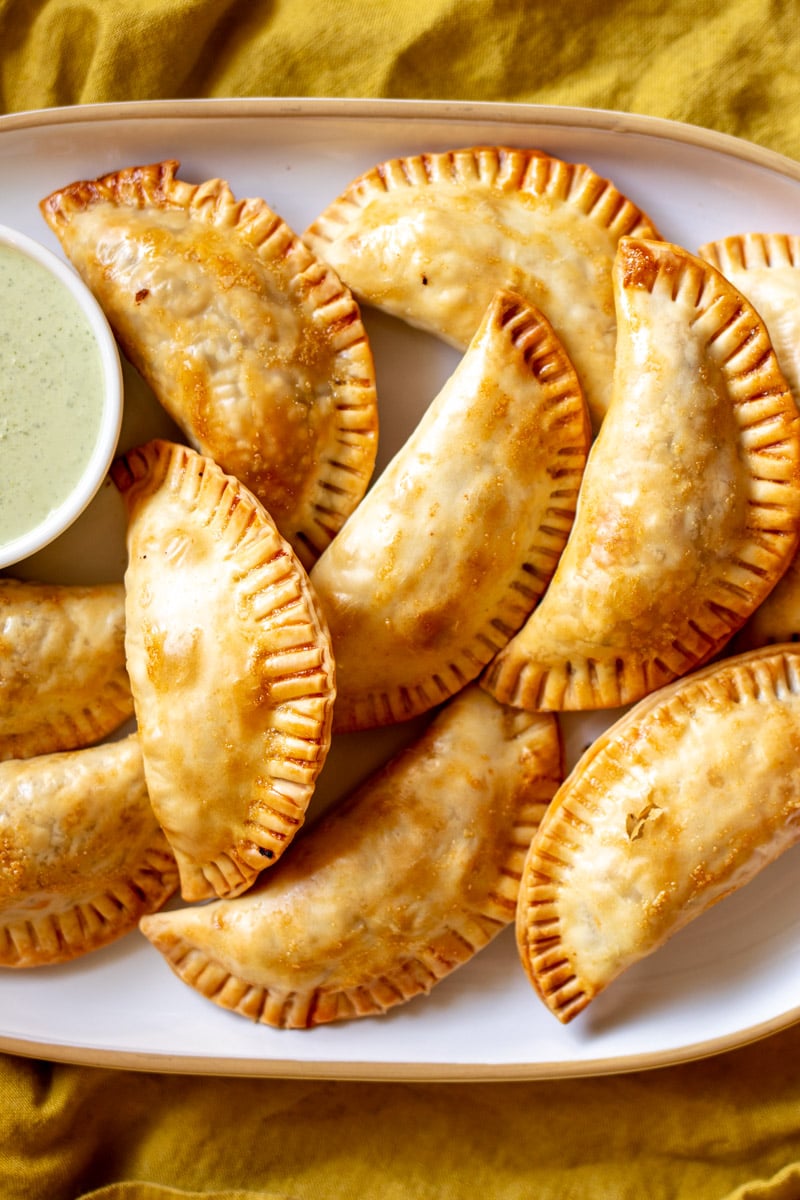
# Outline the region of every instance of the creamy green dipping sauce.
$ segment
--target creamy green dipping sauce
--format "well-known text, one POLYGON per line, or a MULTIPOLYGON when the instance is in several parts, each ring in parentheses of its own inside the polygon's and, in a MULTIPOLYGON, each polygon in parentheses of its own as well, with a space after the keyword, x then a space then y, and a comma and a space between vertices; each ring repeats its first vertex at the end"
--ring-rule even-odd
POLYGON ((99 350, 88 321, 74 297, 44 267, 14 247, 0 243, 0 543, 7 543, 35 528, 68 497, 84 470, 96 443, 100 427, 104 393, 102 364, 99 350))

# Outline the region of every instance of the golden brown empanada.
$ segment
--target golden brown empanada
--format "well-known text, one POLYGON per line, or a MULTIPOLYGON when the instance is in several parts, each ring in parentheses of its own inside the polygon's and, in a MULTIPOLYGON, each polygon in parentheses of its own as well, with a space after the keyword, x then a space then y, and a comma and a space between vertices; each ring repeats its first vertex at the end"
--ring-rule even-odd
POLYGON ((125 664, 124 641, 124 594, 122 584, 82 586, 55 585, 6 578, 0 579, 0 760, 29 757, 61 750, 77 749, 102 739, 133 715, 133 704, 125 664))
POLYGON ((358 178, 307 228, 304 237, 316 254, 328 261, 362 301, 383 309, 464 348, 472 338, 494 293, 501 288, 516 291, 547 315, 579 374, 594 425, 599 426, 608 404, 614 360, 615 325, 611 273, 616 244, 623 234, 657 238, 659 233, 640 209, 587 166, 569 164, 538 151, 492 146, 481 146, 395 159, 378 165, 358 178))
POLYGON ((379 1014, 430 988, 480 949, 513 918, 522 863, 534 829, 562 777, 558 729, 552 716, 523 714, 500 706, 473 684, 443 708, 421 738, 361 786, 298 841, 284 860, 245 896, 145 919, 140 927, 183 980, 220 1005, 268 1025, 301 1028, 341 1019, 379 1014))
POLYGON ((328 636, 303 568, 259 502, 240 483, 208 459, 186 447, 155 440, 116 461, 111 472, 127 504, 129 562, 126 574, 127 657, 151 802, 178 860, 183 897, 189 899, 235 894, 250 885, 259 871, 277 859, 302 823, 317 776, 329 748, 334 671, 328 636))
POLYGON ((101 303, 125 352, 194 446, 241 479, 263 501, 281 531, 307 565, 313 561, 363 495, 373 469, 377 443, 377 414, 372 357, 357 305, 346 288, 261 199, 236 200, 226 182, 216 179, 195 186, 176 179, 177 161, 119 170, 96 180, 75 182, 41 201, 42 212, 67 253, 101 303))
POLYGON ((523 963, 540 997, 563 1023, 572 1019, 623 970, 650 953, 713 904, 745 883, 800 838, 800 654, 790 647, 755 652, 718 663, 643 700, 594 743, 559 790, 534 837, 525 866, 517 914, 517 936, 523 963))
MULTIPOLYGON (((796 401, 800 403, 800 237, 796 235, 749 233, 706 244, 700 248, 700 255, 715 266, 750 300, 765 322, 780 365, 796 401)), ((749 620, 736 639, 736 647, 743 648, 800 639, 800 564, 796 555, 784 576, 749 620)))
POLYGON ((142 915, 157 910, 177 888, 178 876, 173 856, 153 814, 146 791, 139 743, 136 735, 95 747, 0 763, 0 967, 33 967, 65 961, 103 946, 134 928, 142 915))
POLYGON ((586 466, 573 529, 547 593, 526 624, 489 666, 484 683, 498 699, 525 707, 549 709, 593 709, 627 704, 692 669, 717 651, 764 598, 787 567, 797 545, 800 510, 800 419, 760 318, 746 300, 713 268, 675 245, 625 238, 620 245, 615 271, 619 331, 613 400, 586 466))
POLYGON ((755 611, 732 641, 730 649, 737 652, 768 645, 800 641, 800 560, 796 553, 785 574, 766 598, 755 611))
POLYGON ((463 360, 425 414, 420 424, 314 567, 310 577, 328 622, 338 672, 334 729, 356 730, 408 719, 440 702, 472 680, 521 625, 545 589, 570 530, 590 435, 585 403, 573 367, 545 318, 514 294, 501 292, 494 298, 463 360))
POLYGON ((698 255, 716 268, 750 301, 765 323, 782 371, 796 398, 800 397, 800 235, 747 233, 743 235, 727 237, 700 247, 698 255))

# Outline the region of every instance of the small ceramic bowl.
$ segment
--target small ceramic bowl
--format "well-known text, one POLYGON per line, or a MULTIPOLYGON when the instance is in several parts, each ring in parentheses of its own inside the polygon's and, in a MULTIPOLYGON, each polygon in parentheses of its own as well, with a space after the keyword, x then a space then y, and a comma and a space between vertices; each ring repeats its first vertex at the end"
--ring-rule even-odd
MULTIPOLYGON (((67 485, 53 472, 53 501, 48 510, 49 496, 41 494, 42 508, 27 527, 24 521, 16 521, 12 533, 0 534, 0 568, 7 567, 24 559, 46 546, 72 525, 89 504, 103 483, 116 450, 122 422, 123 396, 121 363, 115 339, 103 311, 75 270, 34 239, 0 224, 0 255, 5 247, 14 250, 47 272, 72 299, 89 327, 88 349, 99 352, 99 420, 96 412, 93 420, 94 436, 88 438, 85 454, 78 467, 73 466, 71 483, 67 485)), ((43 429, 29 435, 28 445, 35 455, 37 438, 54 437, 48 417, 59 400, 59 380, 57 372, 53 384, 40 399, 43 429)), ((13 316, 14 289, 12 283, 0 302, 0 338, 9 341, 9 321, 13 316)), ((4 460, 4 450, 13 440, 2 426, 6 416, 0 407, 0 491, 9 466, 4 460)), ((27 337, 20 337, 22 360, 27 346, 27 337)), ((97 379, 97 358, 91 368, 97 379)))

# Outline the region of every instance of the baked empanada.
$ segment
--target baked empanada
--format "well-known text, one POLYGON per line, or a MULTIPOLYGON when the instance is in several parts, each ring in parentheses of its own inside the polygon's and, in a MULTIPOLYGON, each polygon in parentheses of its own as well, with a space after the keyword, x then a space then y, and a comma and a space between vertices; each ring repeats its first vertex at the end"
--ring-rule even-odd
POLYGON ((146 918, 140 927, 182 979, 219 1005, 271 1026, 303 1028, 335 1020, 379 1014, 430 988, 489 942, 514 916, 521 867, 533 832, 562 776, 559 733, 553 716, 524 714, 498 705, 473 684, 448 703, 420 738, 327 814, 293 846, 290 853, 245 896, 146 918))
POLYGON ((692 919, 744 884, 800 838, 800 654, 789 647, 755 652, 718 663, 643 700, 594 743, 559 790, 534 837, 525 866, 518 905, 517 936, 523 963, 540 997, 563 1023, 572 1019, 626 968, 655 950, 692 919))
MULTIPOLYGON (((765 322, 780 365, 796 401, 800 403, 800 237, 796 235, 751 233, 706 244, 700 248, 700 255, 721 271, 753 304, 765 322)), ((751 648, 766 644, 800 639, 800 564, 796 555, 784 576, 748 621, 736 640, 736 647, 751 648)))
POLYGON ((55 585, 6 578, 0 579, 0 760, 29 757, 62 750, 77 749, 102 739, 133 715, 133 705, 125 663, 124 640, 124 596, 122 584, 82 586, 55 585))
POLYGON ((785 571, 797 546, 800 509, 800 417, 772 350, 763 322, 742 295, 707 263, 667 243, 623 239, 614 271, 619 324, 613 400, 585 468, 574 527, 547 593, 525 625, 489 666, 484 683, 498 699, 525 707, 587 710, 631 703, 708 659, 732 636, 785 571))
POLYGON ((173 856, 153 814, 146 792, 139 741, 136 735, 95 747, 0 763, 0 967, 34 967, 65 961, 103 946, 134 928, 141 916, 159 908, 177 888, 178 876, 173 856))
POLYGON ((610 270, 620 236, 660 237, 652 223, 632 202, 588 167, 566 163, 539 151, 481 145, 443 153, 423 154, 384 162, 357 178, 308 228, 303 237, 319 257, 326 259, 360 299, 436 334, 463 349, 470 342, 494 293, 501 288, 517 292, 547 315, 578 373, 595 427, 600 424, 608 404, 614 360, 615 322, 610 270))
POLYGON ((41 211, 69 257, 101 303, 124 350, 194 447, 240 478, 263 502, 281 531, 306 565, 313 561, 363 495, 373 469, 377 443, 377 415, 372 356, 356 302, 339 280, 261 199, 236 200, 227 184, 217 178, 195 186, 176 179, 177 161, 119 170, 96 180, 75 182, 42 200, 41 211))
POLYGON ((800 397, 800 235, 747 233, 708 243, 700 247, 698 255, 716 268, 750 301, 765 323, 782 371, 796 398, 800 397))
POLYGON ((768 645, 800 641, 800 561, 796 553, 786 572, 771 592, 755 611, 732 641, 730 649, 737 652, 768 645))
POLYGON ((235 894, 250 885, 259 871, 277 860, 301 824, 329 745, 335 677, 329 639, 303 568, 263 508, 241 483, 190 448, 156 440, 131 452, 113 465, 111 474, 124 496, 129 516, 126 586, 126 652, 151 802, 176 856, 184 899, 235 894))
POLYGON ((314 567, 310 577, 328 622, 338 672, 334 729, 351 731, 404 720, 437 704, 472 680, 521 625, 545 589, 570 530, 590 435, 588 416, 574 370, 546 319, 518 297, 502 292, 495 297, 462 362, 426 412, 420 424, 314 567))

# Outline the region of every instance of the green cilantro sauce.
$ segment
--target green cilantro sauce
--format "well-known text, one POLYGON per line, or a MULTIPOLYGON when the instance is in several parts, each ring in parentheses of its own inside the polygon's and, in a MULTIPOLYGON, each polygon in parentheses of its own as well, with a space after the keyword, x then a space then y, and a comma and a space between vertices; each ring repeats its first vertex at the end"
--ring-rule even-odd
POLYGON ((87 318, 66 287, 37 262, 12 246, 0 244, 0 543, 7 543, 33 529, 67 498, 81 476, 96 444, 103 406, 103 375, 100 353, 87 318))

